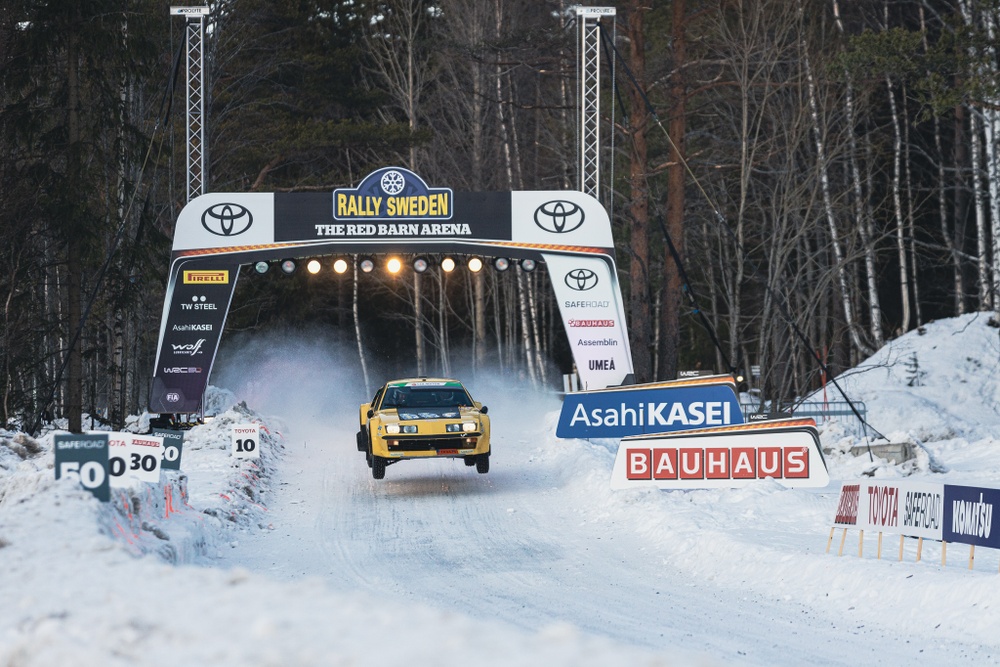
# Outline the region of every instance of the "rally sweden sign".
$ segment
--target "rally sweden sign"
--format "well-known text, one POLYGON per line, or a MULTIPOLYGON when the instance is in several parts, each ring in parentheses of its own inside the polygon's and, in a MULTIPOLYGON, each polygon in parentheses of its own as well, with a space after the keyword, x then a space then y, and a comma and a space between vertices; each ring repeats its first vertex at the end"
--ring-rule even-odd
POLYGON ((389 167, 375 171, 368 176, 355 188, 340 188, 333 191, 333 219, 340 221, 400 220, 447 220, 453 216, 453 194, 450 188, 430 189, 419 176, 409 170, 399 167, 389 167))
POLYGON ((654 434, 744 423, 732 378, 728 376, 707 377, 567 394, 564 401, 557 428, 557 438, 619 438, 633 435, 654 434))

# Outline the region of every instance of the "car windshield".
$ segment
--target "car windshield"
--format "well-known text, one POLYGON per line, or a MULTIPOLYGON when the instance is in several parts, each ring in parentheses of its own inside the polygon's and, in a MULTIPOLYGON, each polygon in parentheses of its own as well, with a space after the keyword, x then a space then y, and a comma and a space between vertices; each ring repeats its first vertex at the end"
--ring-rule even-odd
POLYGON ((387 390, 381 406, 382 409, 397 408, 455 408, 463 406, 471 406, 471 400, 463 389, 451 387, 447 388, 437 387, 430 388, 408 387, 392 387, 387 390))

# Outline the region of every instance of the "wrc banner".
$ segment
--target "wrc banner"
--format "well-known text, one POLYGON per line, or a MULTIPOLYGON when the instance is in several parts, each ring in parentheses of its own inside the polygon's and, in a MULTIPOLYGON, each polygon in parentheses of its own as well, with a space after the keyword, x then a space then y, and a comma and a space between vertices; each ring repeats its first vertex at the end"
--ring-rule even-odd
POLYGON ((787 419, 623 438, 616 457, 611 482, 612 490, 651 486, 664 489, 734 488, 747 485, 758 479, 772 478, 786 487, 823 487, 829 483, 829 477, 821 449, 815 423, 812 419, 787 419))
POLYGON ((888 533, 948 542, 1000 548, 1000 532, 992 532, 992 518, 994 511, 1000 504, 1000 490, 987 487, 974 487, 902 480, 869 482, 846 482, 842 485, 834 520, 834 527, 867 529, 888 533))

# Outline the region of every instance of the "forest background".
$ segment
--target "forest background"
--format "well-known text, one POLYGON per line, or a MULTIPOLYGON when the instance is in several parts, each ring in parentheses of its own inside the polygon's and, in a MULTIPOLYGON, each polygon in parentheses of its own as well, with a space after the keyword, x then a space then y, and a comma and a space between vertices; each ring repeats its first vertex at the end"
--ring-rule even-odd
MULTIPOLYGON (((604 19, 604 134, 601 199, 612 216, 637 381, 671 379, 684 369, 741 374, 762 399, 788 404, 884 345, 887 340, 936 318, 1000 308, 1000 0, 714 0, 620 0, 615 21, 604 19)), ((126 415, 145 409, 162 307, 173 225, 186 200, 184 89, 181 52, 184 21, 153 0, 5 0, 0 17, 0 318, 0 418, 7 427, 34 430, 44 420, 65 416, 76 431, 85 412, 120 427, 126 415)), ((432 186, 471 191, 578 189, 576 17, 566 0, 219 0, 211 3, 206 36, 208 192, 326 191, 350 186, 383 165, 407 166, 432 186)), ((447 374, 459 365, 557 387, 573 363, 543 265, 537 271, 371 274, 242 273, 225 334, 303 328, 350 343, 381 372, 447 374)))

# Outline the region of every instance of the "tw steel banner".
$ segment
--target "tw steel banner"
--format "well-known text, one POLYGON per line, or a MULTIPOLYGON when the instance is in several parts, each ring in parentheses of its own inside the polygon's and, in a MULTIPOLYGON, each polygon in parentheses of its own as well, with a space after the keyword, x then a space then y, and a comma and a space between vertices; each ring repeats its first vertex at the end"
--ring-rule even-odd
POLYGON ((551 191, 464 193, 427 185, 418 175, 399 167, 386 167, 370 174, 356 188, 342 188, 326 193, 211 193, 196 198, 187 204, 177 219, 149 409, 161 413, 190 413, 199 411, 225 322, 240 266, 260 261, 346 253, 454 253, 544 260, 551 270, 578 371, 588 389, 617 385, 631 378, 632 368, 623 303, 616 275, 613 238, 607 213, 595 198, 577 191, 551 191))
POLYGON ((665 489, 731 488, 744 486, 758 479, 772 478, 786 487, 824 487, 830 482, 814 421, 810 419, 799 419, 752 423, 666 434, 624 438, 620 443, 612 474, 611 489, 624 489, 649 486, 665 489))
POLYGON ((615 438, 643 434, 654 434, 744 423, 732 376, 708 376, 703 377, 567 394, 564 399, 556 433, 559 438, 615 438))
POLYGON ((173 264, 168 286, 165 311, 161 321, 161 326, 149 406, 152 412, 165 413, 192 413, 200 411, 202 399, 218 347, 238 275, 239 265, 225 259, 182 258, 173 264))

